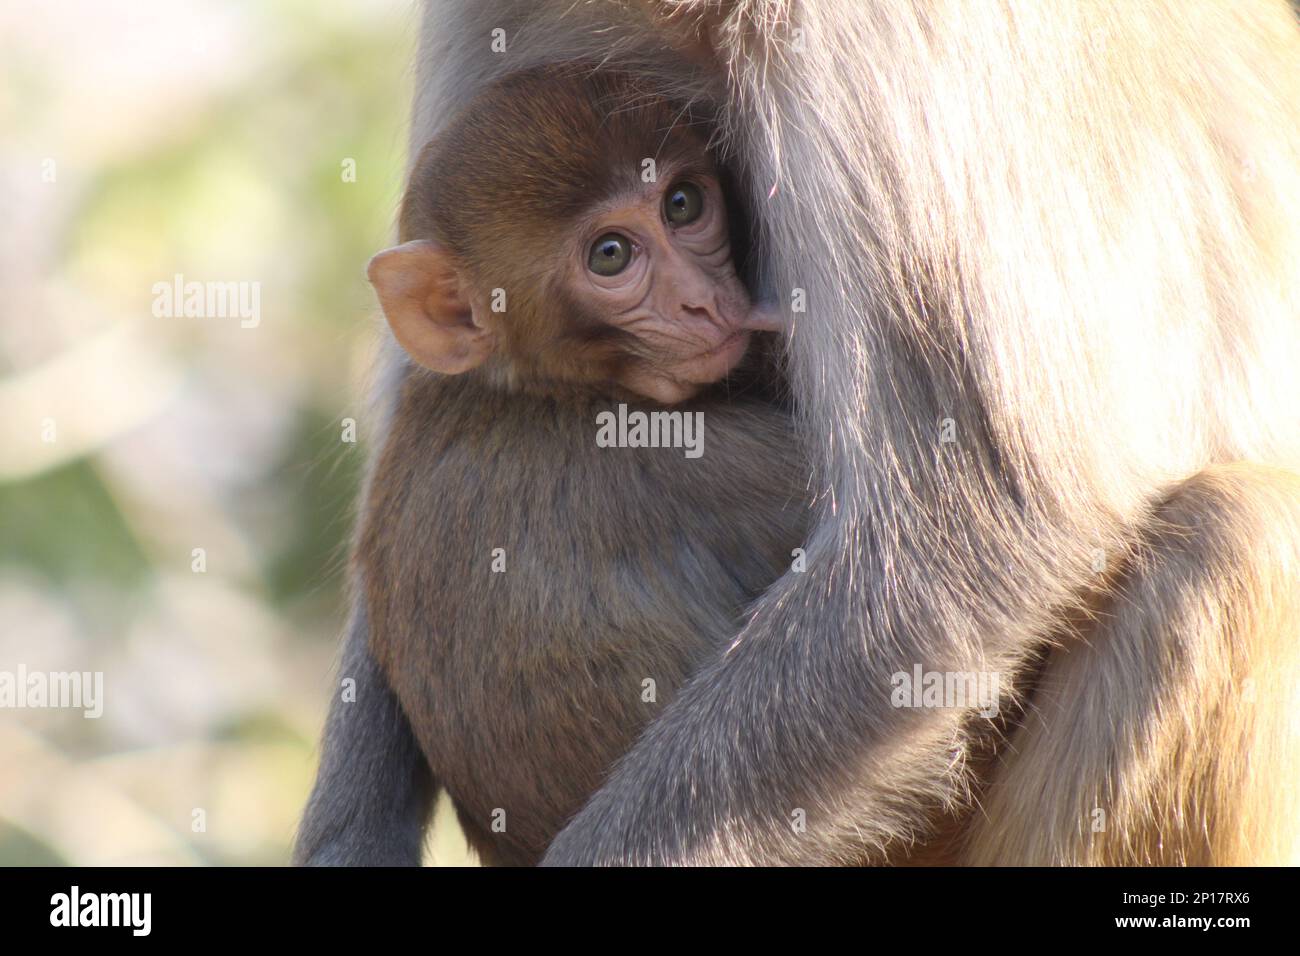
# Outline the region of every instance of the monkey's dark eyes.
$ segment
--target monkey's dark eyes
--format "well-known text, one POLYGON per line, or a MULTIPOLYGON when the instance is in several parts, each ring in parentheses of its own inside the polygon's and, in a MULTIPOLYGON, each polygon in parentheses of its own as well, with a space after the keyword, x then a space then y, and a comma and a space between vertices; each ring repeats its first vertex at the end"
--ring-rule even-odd
POLYGON ((703 209, 703 197, 701 191, 694 185, 688 182, 682 182, 675 185, 666 195, 664 201, 665 216, 669 222, 675 225, 689 224, 698 218, 703 209))
POLYGON ((606 233, 596 240, 590 250, 588 264, 590 271, 602 276, 611 276, 616 275, 625 269, 631 259, 631 242, 625 237, 616 233, 606 233))

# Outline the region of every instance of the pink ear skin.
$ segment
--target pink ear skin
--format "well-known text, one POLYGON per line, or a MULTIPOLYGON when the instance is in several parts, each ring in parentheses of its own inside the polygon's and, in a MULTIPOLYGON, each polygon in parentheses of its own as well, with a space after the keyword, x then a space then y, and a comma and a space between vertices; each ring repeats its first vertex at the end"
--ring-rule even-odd
POLYGON ((495 350, 495 338, 482 324, 461 280, 459 268, 452 255, 435 242, 417 239, 380 252, 369 261, 367 273, 394 336, 410 356, 420 365, 442 374, 459 374, 481 365, 495 350))

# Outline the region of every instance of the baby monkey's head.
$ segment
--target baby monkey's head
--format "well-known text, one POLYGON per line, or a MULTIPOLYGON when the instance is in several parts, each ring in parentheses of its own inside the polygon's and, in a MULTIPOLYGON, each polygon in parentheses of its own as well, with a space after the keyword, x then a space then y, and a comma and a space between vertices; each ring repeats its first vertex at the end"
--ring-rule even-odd
POLYGON ((639 90, 626 75, 567 66, 524 71, 498 81, 469 104, 419 155, 401 211, 401 245, 375 255, 368 272, 395 337, 417 362, 439 373, 456 374, 478 369, 497 384, 545 393, 577 390, 612 396, 630 394, 665 404, 680 402, 727 375, 744 357, 754 330, 777 330, 777 317, 767 309, 754 309, 733 264, 725 198, 704 130, 689 108, 639 90))

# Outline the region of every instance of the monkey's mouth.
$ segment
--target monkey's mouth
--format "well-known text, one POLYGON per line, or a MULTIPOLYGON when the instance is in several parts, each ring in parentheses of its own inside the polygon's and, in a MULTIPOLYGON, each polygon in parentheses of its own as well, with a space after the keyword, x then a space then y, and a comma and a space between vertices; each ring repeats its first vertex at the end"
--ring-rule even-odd
POLYGON ((693 357, 693 359, 698 360, 708 358, 717 354, 733 345, 737 340, 748 335, 748 331, 743 328, 737 328, 718 343, 693 357))
POLYGON ((738 327, 714 346, 685 360, 682 364, 682 371, 689 381, 704 384, 711 383, 724 377, 743 359, 749 344, 749 330, 742 327, 738 327))

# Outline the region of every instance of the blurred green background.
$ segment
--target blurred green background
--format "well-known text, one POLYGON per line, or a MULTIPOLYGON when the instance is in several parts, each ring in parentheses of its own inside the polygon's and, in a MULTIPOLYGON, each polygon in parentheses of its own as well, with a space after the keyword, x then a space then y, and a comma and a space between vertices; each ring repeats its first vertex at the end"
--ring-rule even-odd
POLYGON ((0 708, 0 864, 282 864, 310 783, 343 612, 343 575, 353 500, 367 445, 366 385, 376 344, 376 318, 363 267, 389 241, 402 182, 416 4, 397 0, 47 0, 0 11, 0 648, 0 671, 103 671, 104 716, 86 720, 80 710, 0 708), (187 280, 259 283, 261 323, 244 329, 238 317, 155 317, 153 286, 179 273, 187 280), (357 442, 344 441, 346 419, 357 420, 357 442), (194 549, 202 549, 207 570, 194 571, 194 549))

